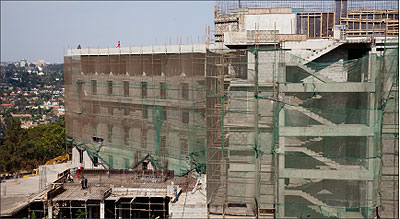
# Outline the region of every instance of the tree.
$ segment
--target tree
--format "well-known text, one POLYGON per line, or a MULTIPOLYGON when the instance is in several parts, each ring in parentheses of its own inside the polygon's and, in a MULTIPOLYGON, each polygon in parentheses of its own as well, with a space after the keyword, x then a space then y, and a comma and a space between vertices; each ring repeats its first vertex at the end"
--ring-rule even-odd
POLYGON ((22 168, 22 156, 20 156, 21 149, 24 140, 26 136, 26 131, 20 127, 21 123, 18 119, 14 118, 10 118, 7 122, 6 137, 4 141, 4 145, 2 145, 0 149, 0 153, 1 161, 0 159, 1 168, 2 172, 7 172, 14 173, 22 168))
POLYGON ((33 212, 32 210, 31 219, 36 219, 36 215, 34 210, 33 212))
POLYGON ((1 159, 0 162, 1 172, 14 173, 21 170, 31 170, 43 164, 48 160, 65 153, 65 128, 64 117, 59 122, 27 129, 22 129, 20 126, 20 122, 17 118, 12 118, 7 121, 6 137, 3 144, 0 148, 0 155, 1 159))

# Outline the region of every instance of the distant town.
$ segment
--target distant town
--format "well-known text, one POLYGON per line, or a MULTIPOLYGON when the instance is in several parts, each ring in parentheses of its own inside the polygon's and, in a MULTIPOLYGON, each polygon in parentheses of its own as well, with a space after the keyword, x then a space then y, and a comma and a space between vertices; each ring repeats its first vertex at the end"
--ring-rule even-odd
POLYGON ((28 128, 37 126, 41 124, 47 124, 59 121, 60 116, 64 115, 64 91, 63 64, 48 63, 43 60, 36 62, 29 62, 22 58, 19 62, 2 62, 0 76, 0 137, 4 137, 5 124, 5 120, 10 117, 17 118, 21 121, 21 128, 28 128))

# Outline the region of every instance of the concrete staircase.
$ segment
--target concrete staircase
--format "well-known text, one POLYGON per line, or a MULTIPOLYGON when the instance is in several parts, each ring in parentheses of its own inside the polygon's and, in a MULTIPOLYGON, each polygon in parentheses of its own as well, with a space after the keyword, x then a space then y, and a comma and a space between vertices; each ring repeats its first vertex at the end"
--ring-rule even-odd
POLYGON ((314 142, 312 143, 317 142, 319 142, 323 140, 323 138, 321 137, 316 137, 312 138, 308 140, 303 141, 297 140, 297 142, 293 143, 286 143, 285 146, 288 147, 298 146, 302 146, 309 143, 314 142))
POLYGON ((336 48, 343 44, 342 42, 333 41, 332 43, 325 47, 321 49, 317 50, 309 56, 307 56, 307 58, 308 62, 312 61, 320 57, 325 54, 326 54, 336 48))
POLYGON ((299 98, 295 96, 286 96, 289 97, 286 101, 286 103, 289 103, 291 105, 301 105, 309 103, 309 101, 314 101, 316 99, 321 98, 317 96, 321 96, 318 94, 315 98, 311 97, 312 98, 308 98, 304 100, 299 98))
POLYGON ((320 161, 330 167, 335 169, 339 169, 342 167, 341 164, 338 163, 326 157, 324 157, 322 153, 318 153, 305 147, 285 147, 285 151, 294 152, 301 152, 320 161))
POLYGON ((319 81, 323 83, 330 83, 334 82, 333 80, 326 76, 321 74, 322 73, 318 72, 311 68, 305 65, 304 62, 300 62, 297 66, 298 67, 310 74, 310 76, 302 80, 303 82, 307 82, 313 79, 314 78, 313 82, 319 83, 317 82, 319 81))
POLYGON ((316 71, 305 64, 307 64, 320 57, 328 53, 343 44, 343 42, 341 42, 333 41, 332 43, 321 49, 315 51, 309 55, 305 57, 296 58, 293 60, 291 60, 292 63, 300 68, 310 74, 310 76, 302 80, 303 83, 316 83, 320 82, 325 83, 338 82, 342 82, 344 77, 344 76, 339 74, 339 72, 328 72, 324 71, 324 69, 320 71, 316 71))
POLYGON ((284 107, 287 109, 291 110, 295 110, 300 112, 317 121, 325 125, 333 126, 338 125, 332 122, 327 119, 324 118, 313 112, 312 111, 300 106, 288 105, 286 104, 284 107))
POLYGON ((299 196, 307 200, 313 204, 314 205, 309 205, 308 207, 314 211, 327 217, 348 218, 363 218, 363 216, 358 212, 347 212, 343 209, 331 206, 328 205, 317 198, 313 196, 306 192, 299 190, 285 190, 285 195, 299 196))
POLYGON ((285 147, 285 151, 292 152, 301 152, 308 155, 309 156, 320 161, 321 162, 334 169, 338 169, 355 170, 361 170, 364 168, 363 167, 355 165, 343 165, 339 163, 334 161, 331 159, 324 156, 323 157, 323 153, 319 152, 319 153, 305 147, 300 147, 292 146, 290 147, 285 147))

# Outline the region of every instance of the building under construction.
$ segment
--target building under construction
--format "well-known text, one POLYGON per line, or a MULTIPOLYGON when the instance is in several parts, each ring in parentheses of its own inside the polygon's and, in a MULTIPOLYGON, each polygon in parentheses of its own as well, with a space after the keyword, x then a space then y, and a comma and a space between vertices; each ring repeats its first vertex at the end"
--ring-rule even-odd
POLYGON ((357 1, 353 0, 305 1, 218 1, 215 8, 215 30, 203 44, 116 48, 93 48, 69 50, 65 58, 66 134, 74 143, 72 167, 82 166, 88 174, 90 192, 67 182, 66 171, 40 201, 29 203, 29 209, 43 209, 43 216, 56 217, 74 217, 78 208, 88 212, 86 217, 135 218, 175 217, 244 218, 371 218, 378 216, 385 218, 398 218, 398 14, 397 1, 357 1), (201 203, 195 201, 196 179, 192 176, 194 171, 201 173, 207 190, 201 203), (173 184, 183 191, 180 196, 174 196, 173 184))

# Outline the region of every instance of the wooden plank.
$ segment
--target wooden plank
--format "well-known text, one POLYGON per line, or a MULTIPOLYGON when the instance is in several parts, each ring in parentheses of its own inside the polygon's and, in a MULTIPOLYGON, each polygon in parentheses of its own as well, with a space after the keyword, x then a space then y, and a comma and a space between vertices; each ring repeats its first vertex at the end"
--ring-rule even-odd
POLYGON ((307 35, 309 39, 310 37, 310 30, 309 25, 310 27, 309 22, 310 24, 309 19, 309 15, 307 15, 307 26, 308 24, 307 33, 308 31, 307 35))
POLYGON ((320 32, 319 37, 322 37, 322 29, 323 17, 322 19, 323 16, 321 12, 320 15, 320 32))

